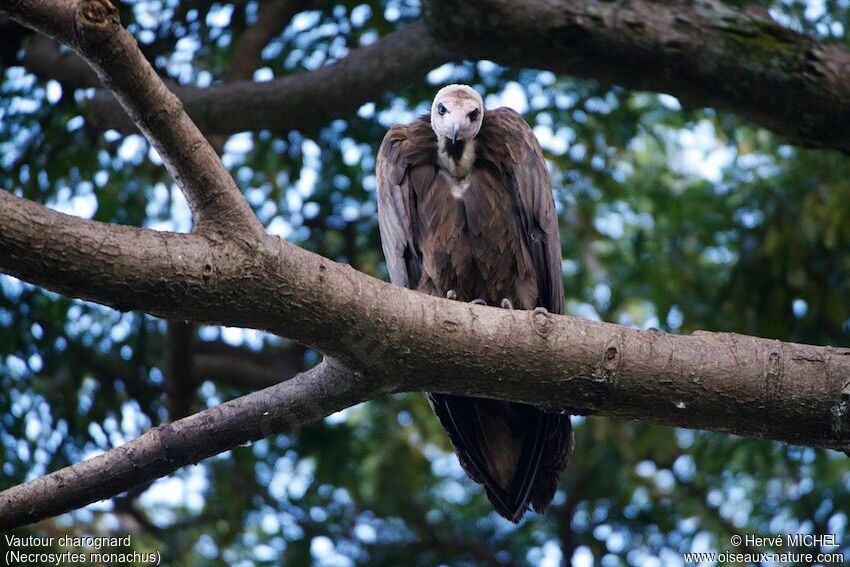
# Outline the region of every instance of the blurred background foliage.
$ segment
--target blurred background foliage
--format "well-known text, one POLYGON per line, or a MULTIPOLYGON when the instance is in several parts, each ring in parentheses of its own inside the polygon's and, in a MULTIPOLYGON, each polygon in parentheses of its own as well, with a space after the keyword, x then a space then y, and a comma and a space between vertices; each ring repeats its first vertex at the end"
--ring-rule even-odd
MULTIPOLYGON (((555 183, 564 254, 563 271, 569 314, 682 334, 698 329, 735 332, 814 344, 848 346, 850 327, 850 164, 843 154, 797 148, 727 113, 681 107, 672 96, 635 92, 529 69, 510 69, 482 61, 443 65, 421 82, 363 105, 357 113, 305 131, 240 133, 217 141, 226 163, 262 222, 276 235, 370 274, 385 277, 377 232, 374 169, 376 149, 388 127, 425 112, 436 89, 447 82, 468 82, 484 93, 488 106, 510 105, 523 113, 543 143, 555 183)), ((682 430, 594 417, 576 418, 576 453, 551 510, 514 526, 494 515, 480 489, 465 477, 421 394, 395 395, 360 405, 295 432, 234 449, 125 495, 21 530, 20 534, 133 534, 137 550, 160 549, 165 565, 556 565, 676 565, 683 551, 728 550, 730 534, 836 533, 846 554, 850 469, 843 454, 707 432, 682 430)), ((167 358, 175 324, 136 313, 122 313, 57 295, 0 275, 0 488, 11 486, 112 448, 181 413, 193 412, 242 394, 251 387, 245 376, 195 375, 169 389, 167 358)), ((98 130, 86 118, 94 89, 71 89, 29 73, 19 61, 33 35, 8 33, 2 37, 0 91, 0 181, 3 189, 82 217, 161 230, 190 230, 188 207, 143 137, 98 130)), ((224 79, 236 40, 258 19, 258 2, 152 1, 121 3, 121 17, 162 75, 184 85, 206 86, 224 79)), ((255 81, 316 69, 414 20, 422 9, 415 0, 310 2, 263 51, 255 81)), ((259 362, 274 373, 279 360, 299 369, 315 363, 319 355, 277 337, 237 329, 183 326, 190 338, 180 356, 220 355, 259 362)), ((761 2, 784 25, 846 45, 847 0, 761 2)))

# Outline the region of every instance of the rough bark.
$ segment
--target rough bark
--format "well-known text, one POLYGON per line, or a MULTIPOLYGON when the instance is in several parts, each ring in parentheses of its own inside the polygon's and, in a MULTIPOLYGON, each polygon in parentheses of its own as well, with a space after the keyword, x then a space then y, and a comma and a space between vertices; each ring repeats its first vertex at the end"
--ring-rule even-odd
MULTIPOLYGON (((419 22, 370 46, 354 52, 336 64, 313 72, 264 83, 243 82, 200 89, 181 89, 179 93, 189 113, 206 133, 230 133, 247 130, 303 128, 347 115, 387 90, 403 86, 439 64, 458 59, 490 59, 507 65, 541 68, 636 89, 673 94, 687 107, 711 107, 730 110, 801 145, 850 151, 850 52, 837 45, 813 39, 780 26, 762 9, 735 9, 716 0, 654 2, 647 0, 617 2, 570 0, 517 2, 513 0, 481 0, 457 5, 446 0, 428 0, 426 18, 432 35, 419 22), (335 96, 342 84, 347 97, 335 96)), ((132 129, 133 125, 106 93, 92 107, 91 119, 102 128, 132 129)))
POLYGON ((0 2, 0 9, 7 9, 11 18, 69 45, 87 60, 103 83, 111 89, 123 107, 161 156, 166 167, 185 195, 193 213, 195 228, 199 231, 223 231, 234 237, 243 234, 255 237, 264 230, 211 146, 183 110, 180 101, 163 83, 141 52, 134 38, 120 25, 117 9, 107 0, 59 0, 55 2, 29 1, 14 2, 8 1, 0 2))
POLYGON ((201 220, 214 228, 181 235, 105 224, 65 215, 0 191, 0 271, 52 290, 124 310, 137 309, 166 318, 263 329, 314 347, 337 361, 260 392, 152 431, 137 440, 94 459, 0 493, 0 526, 8 528, 112 495, 237 444, 293 427, 384 392, 420 390, 510 399, 577 414, 592 413, 678 426, 708 429, 850 451, 850 349, 802 345, 731 334, 699 333, 677 336, 538 312, 512 311, 459 303, 397 288, 252 229, 256 219, 245 214, 245 204, 209 147, 136 49, 105 0, 60 1, 0 0, 16 19, 68 41, 95 65, 103 82, 111 86, 175 173, 201 220))
POLYGON ((0 270, 41 286, 122 309, 138 309, 166 318, 192 320, 261 329, 286 336, 313 347, 370 376, 379 376, 387 390, 425 390, 461 394, 465 393, 523 401, 575 413, 594 413, 678 426, 702 428, 847 450, 850 433, 847 414, 850 397, 850 350, 788 343, 731 334, 700 333, 678 336, 567 317, 466 305, 397 288, 267 235, 250 246, 235 242, 218 242, 201 235, 168 234, 77 219, 0 192, 0 270))
POLYGON ((736 9, 717 0, 628 0, 621 2, 566 0, 517 2, 513 0, 480 0, 459 5, 448 0, 427 0, 427 21, 436 38, 468 58, 487 58, 506 65, 542 68, 636 89, 670 93, 690 107, 708 106, 732 111, 801 145, 850 151, 850 53, 839 46, 815 40, 779 25, 762 9, 736 9))

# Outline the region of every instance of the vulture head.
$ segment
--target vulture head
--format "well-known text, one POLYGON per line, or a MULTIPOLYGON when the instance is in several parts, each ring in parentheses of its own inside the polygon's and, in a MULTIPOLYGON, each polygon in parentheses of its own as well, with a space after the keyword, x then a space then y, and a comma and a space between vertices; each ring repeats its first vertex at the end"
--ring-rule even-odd
POLYGON ((470 140, 476 136, 482 124, 484 109, 483 99, 479 93, 467 85, 453 84, 444 87, 437 92, 431 108, 431 125, 438 138, 445 138, 451 140, 452 144, 459 140, 470 140))

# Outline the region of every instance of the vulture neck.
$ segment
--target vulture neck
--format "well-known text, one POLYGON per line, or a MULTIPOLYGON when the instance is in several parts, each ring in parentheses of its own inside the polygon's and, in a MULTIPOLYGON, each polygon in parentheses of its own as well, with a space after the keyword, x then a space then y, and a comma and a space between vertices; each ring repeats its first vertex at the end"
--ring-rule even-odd
POLYGON ((458 179, 462 179, 468 176, 474 165, 476 157, 476 143, 474 138, 467 140, 457 140, 454 144, 449 138, 440 138, 438 141, 438 156, 440 166, 448 173, 452 176, 458 179))

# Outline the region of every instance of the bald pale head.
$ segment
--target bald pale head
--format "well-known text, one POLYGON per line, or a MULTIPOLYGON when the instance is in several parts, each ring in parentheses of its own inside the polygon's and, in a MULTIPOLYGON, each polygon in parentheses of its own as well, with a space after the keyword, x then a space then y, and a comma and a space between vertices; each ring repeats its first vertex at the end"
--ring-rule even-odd
POLYGON ((431 121, 432 127, 438 138, 446 138, 453 141, 460 140, 468 140, 475 137, 480 129, 483 120, 484 106, 482 97, 472 88, 466 85, 454 84, 443 87, 438 91, 434 99, 431 110, 431 121))

